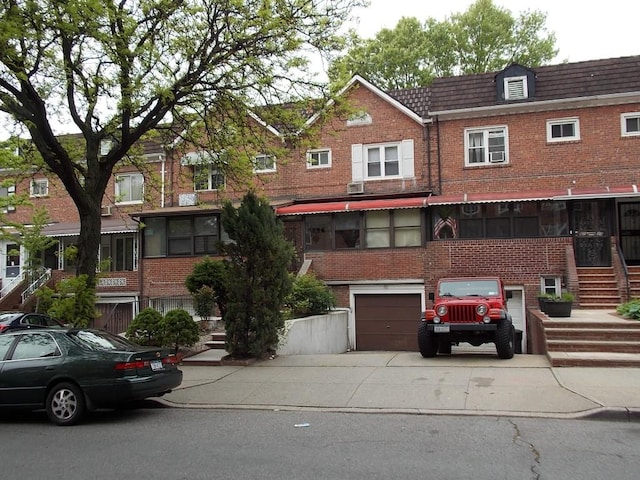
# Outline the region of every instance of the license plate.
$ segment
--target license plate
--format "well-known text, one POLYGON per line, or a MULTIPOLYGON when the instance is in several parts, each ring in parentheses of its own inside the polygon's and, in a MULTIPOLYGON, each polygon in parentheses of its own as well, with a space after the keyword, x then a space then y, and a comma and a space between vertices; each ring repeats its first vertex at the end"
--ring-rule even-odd
POLYGON ((450 328, 449 325, 434 325, 434 333, 448 333, 450 332, 450 328))
POLYGON ((163 369, 163 365, 161 361, 159 360, 151 360, 150 365, 152 370, 154 371, 161 370, 163 369))

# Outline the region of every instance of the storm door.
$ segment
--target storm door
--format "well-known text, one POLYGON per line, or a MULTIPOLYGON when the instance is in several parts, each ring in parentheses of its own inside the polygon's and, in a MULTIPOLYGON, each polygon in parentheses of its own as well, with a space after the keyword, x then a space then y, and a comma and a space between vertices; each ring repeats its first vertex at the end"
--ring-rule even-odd
POLYGON ((611 247, 610 228, 608 220, 611 216, 606 201, 594 200, 575 201, 572 211, 574 234, 574 247, 577 267, 588 267, 611 266, 611 247))
POLYGON ((619 216, 620 246, 627 265, 640 265, 640 202, 633 202, 629 203, 619 203, 619 216))

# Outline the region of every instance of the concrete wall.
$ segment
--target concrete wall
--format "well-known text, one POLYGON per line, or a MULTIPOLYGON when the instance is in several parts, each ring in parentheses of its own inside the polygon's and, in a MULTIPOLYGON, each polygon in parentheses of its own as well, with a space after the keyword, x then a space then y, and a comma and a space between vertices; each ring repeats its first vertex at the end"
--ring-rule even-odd
POLYGON ((347 329, 348 319, 348 310, 338 310, 327 314, 289 320, 285 321, 285 332, 277 350, 278 355, 333 354, 346 352, 348 348, 348 333, 347 329))

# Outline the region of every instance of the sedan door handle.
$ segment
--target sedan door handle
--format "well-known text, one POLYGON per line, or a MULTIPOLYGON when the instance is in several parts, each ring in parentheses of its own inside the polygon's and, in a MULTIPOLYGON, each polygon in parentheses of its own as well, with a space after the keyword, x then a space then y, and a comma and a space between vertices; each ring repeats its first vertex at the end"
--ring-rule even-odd
POLYGON ((51 371, 55 370, 55 367, 51 366, 48 366, 46 367, 45 368, 46 371, 51 371))

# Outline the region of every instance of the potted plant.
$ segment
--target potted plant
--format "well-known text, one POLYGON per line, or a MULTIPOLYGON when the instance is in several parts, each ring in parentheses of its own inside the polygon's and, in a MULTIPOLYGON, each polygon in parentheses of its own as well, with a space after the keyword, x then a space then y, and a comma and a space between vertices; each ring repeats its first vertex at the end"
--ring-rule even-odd
POLYGON ((574 295, 568 292, 564 292, 559 296, 553 296, 553 298, 545 300, 546 314, 550 317, 570 317, 574 298, 574 295))
POLYGON ((554 296, 555 295, 545 292, 540 292, 537 297, 540 311, 544 313, 546 313, 546 301, 553 298, 554 296))

